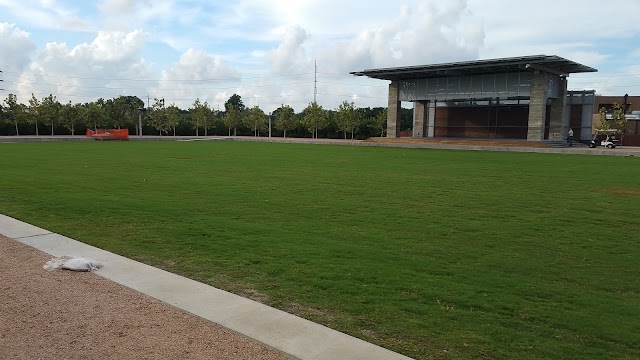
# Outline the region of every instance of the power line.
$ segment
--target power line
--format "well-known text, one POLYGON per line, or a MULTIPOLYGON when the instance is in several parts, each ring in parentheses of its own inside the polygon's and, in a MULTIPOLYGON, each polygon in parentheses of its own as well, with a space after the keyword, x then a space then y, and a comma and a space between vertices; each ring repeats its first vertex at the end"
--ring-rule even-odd
MULTIPOLYGON (((35 82, 29 82, 29 85, 36 85, 58 87, 67 87, 71 88, 92 89, 124 90, 133 89, 147 89, 147 87, 137 87, 133 86, 129 87, 121 87, 99 86, 72 85, 64 84, 45 83, 35 82)), ((250 84, 246 85, 255 88, 272 87, 297 85, 308 84, 301 82, 294 82, 296 83, 273 84, 262 84, 258 85, 250 84)), ((198 90, 230 90, 237 89, 239 86, 234 86, 232 87, 201 87, 195 88, 198 90)), ((161 88, 161 90, 166 91, 184 91, 184 88, 161 88)), ((9 82, 16 85, 19 83, 17 81, 9 82)), ((240 84, 241 87, 244 84, 240 84)))
POLYGON ((221 78, 199 79, 146 79, 124 78, 113 78, 91 77, 86 77, 70 76, 62 74, 42 74, 11 72, 7 72, 8 74, 34 76, 35 77, 39 76, 48 77, 63 77, 67 79, 102 80, 111 81, 129 81, 152 82, 196 82, 219 81, 236 81, 246 79, 264 79, 274 77, 290 77, 306 75, 310 75, 312 73, 287 74, 271 75, 268 77, 264 76, 248 77, 241 77, 239 78, 235 77, 221 78))

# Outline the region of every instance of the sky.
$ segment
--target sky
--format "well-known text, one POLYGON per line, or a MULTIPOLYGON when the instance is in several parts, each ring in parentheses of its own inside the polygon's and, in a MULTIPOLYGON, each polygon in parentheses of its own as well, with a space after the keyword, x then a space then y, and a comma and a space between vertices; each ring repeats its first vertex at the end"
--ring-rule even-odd
POLYGON ((316 98, 325 109, 335 109, 342 101, 352 101, 359 107, 387 106, 388 81, 351 76, 349 72, 374 68, 417 65, 531 55, 557 55, 598 69, 598 73, 574 74, 569 77, 569 90, 592 89, 603 95, 640 95, 640 0, 539 0, 532 2, 501 0, 237 0, 233 1, 165 0, 109 0, 87 1, 55 0, 0 0, 0 101, 13 92, 20 102, 27 103, 33 93, 38 99, 53 93, 60 102, 82 103, 124 95, 137 96, 144 100, 158 98, 186 109, 198 98, 215 109, 224 107, 224 102, 236 92, 248 107, 257 105, 269 113, 284 103, 300 111, 316 98))

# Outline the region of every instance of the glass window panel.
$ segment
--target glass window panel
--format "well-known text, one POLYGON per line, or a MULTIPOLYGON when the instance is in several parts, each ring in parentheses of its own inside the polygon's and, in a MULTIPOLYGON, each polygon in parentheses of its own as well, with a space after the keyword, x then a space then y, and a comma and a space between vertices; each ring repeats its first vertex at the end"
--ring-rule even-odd
POLYGON ((436 99, 438 100, 442 100, 446 99, 447 85, 447 78, 437 78, 437 83, 436 88, 437 86, 436 99))
POLYGON ((518 95, 519 96, 530 96, 531 78, 531 73, 527 72, 524 72, 520 74, 519 88, 518 95))
POLYGON ((459 84, 460 82, 459 77, 448 77, 447 80, 447 98, 451 99, 455 99, 459 97, 459 84))
POLYGON ((471 94, 472 98, 479 98, 483 97, 483 79, 482 75, 476 75, 471 77, 471 94))
POLYGON ((505 73, 497 73, 499 74, 495 74, 495 92, 497 96, 502 98, 506 97, 507 83, 507 74, 505 73))
POLYGON ((483 97, 495 97, 495 74, 486 74, 484 75, 483 76, 483 97))
POLYGON ((409 80, 407 81, 403 81, 399 82, 399 96, 401 101, 414 101, 416 97, 415 95, 416 89, 416 84, 415 80, 409 80))
POLYGON ((520 79, 519 73, 509 73, 507 79, 507 96, 510 97, 514 97, 518 96, 519 82, 519 77, 520 79))
POLYGON ((427 79, 418 79, 417 81, 416 96, 416 100, 426 100, 427 98, 427 79))
POLYGON ((460 77, 459 98, 469 98, 471 93, 471 78, 467 76, 463 76, 461 77, 460 77))
POLYGON ((437 80, 435 79, 427 79, 427 95, 429 99, 431 99, 435 98, 437 91, 437 80))

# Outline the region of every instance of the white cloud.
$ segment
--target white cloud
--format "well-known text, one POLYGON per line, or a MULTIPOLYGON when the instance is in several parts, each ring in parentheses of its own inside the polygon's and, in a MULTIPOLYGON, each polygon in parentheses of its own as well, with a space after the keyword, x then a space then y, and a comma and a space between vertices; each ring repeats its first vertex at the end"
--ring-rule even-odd
POLYGON ((299 26, 294 26, 286 30, 282 41, 276 49, 274 49, 267 54, 272 73, 279 75, 286 74, 294 74, 303 71, 303 67, 308 68, 307 64, 309 60, 303 47, 303 45, 309 36, 305 30, 299 26))
POLYGON ((151 68, 139 55, 147 35, 139 30, 130 33, 112 32, 100 32, 91 43, 82 43, 70 49, 65 43, 49 43, 39 52, 30 66, 29 71, 21 75, 16 85, 19 98, 26 99, 30 97, 32 92, 39 98, 53 93, 62 101, 85 102, 94 100, 100 97, 108 98, 120 95, 137 95, 146 94, 146 89, 130 79, 148 79, 153 77, 151 68))
POLYGON ((181 55, 179 61, 162 71, 162 75, 157 87, 152 90, 156 97, 164 97, 167 103, 174 103, 185 108, 189 107, 197 97, 203 100, 214 101, 216 95, 221 89, 225 89, 239 83, 241 78, 240 73, 232 68, 219 56, 212 55, 197 49, 189 49, 181 55))
POLYGON ((148 0, 104 0, 98 5, 98 9, 105 14, 110 15, 130 15, 137 6, 150 5, 152 3, 148 0))
POLYGON ((18 1, 4 0, 0 0, 0 7, 6 16, 12 16, 22 24, 28 24, 36 28, 40 28, 62 30, 68 30, 89 31, 92 25, 88 20, 77 15, 78 11, 74 8, 76 4, 70 4, 65 1, 41 0, 24 0, 18 1))
POLYGON ((31 59, 30 59, 36 48, 35 44, 30 39, 28 33, 16 27, 15 24, 4 23, 0 23, 0 63, 2 67, 0 70, 8 72, 20 72, 29 66, 31 59))

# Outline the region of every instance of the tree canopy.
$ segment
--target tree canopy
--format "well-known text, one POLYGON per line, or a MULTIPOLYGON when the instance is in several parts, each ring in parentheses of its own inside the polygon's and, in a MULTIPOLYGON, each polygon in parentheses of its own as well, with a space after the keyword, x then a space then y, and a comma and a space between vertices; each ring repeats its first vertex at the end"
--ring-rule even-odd
POLYGON ((126 128, 132 133, 139 134, 139 122, 146 134, 203 135, 226 135, 259 136, 266 130, 269 117, 273 120, 271 129, 273 136, 296 137, 303 137, 307 136, 336 138, 348 136, 362 138, 373 136, 380 136, 386 126, 386 114, 383 108, 356 108, 354 103, 344 101, 336 110, 326 110, 316 103, 311 103, 298 114, 290 105, 283 104, 267 117, 264 110, 258 106, 247 108, 238 94, 232 94, 225 103, 224 111, 217 112, 213 110, 208 102, 197 98, 188 109, 182 110, 175 104, 165 104, 162 97, 156 97, 150 108, 145 109, 145 102, 135 96, 120 96, 109 99, 98 98, 94 101, 79 103, 68 102, 61 104, 53 93, 39 99, 33 94, 21 103, 15 94, 11 93, 2 102, 0 112, 0 135, 83 134, 87 128, 92 129, 126 128))

